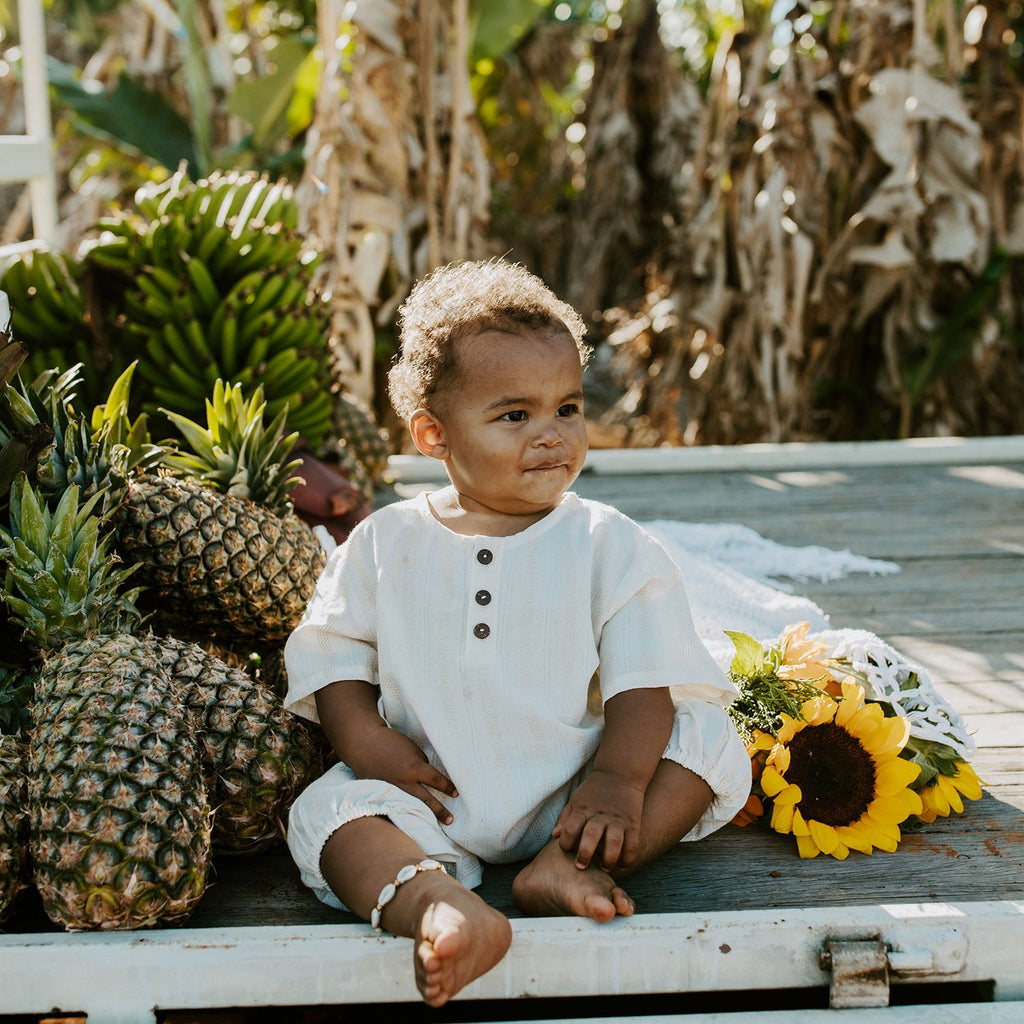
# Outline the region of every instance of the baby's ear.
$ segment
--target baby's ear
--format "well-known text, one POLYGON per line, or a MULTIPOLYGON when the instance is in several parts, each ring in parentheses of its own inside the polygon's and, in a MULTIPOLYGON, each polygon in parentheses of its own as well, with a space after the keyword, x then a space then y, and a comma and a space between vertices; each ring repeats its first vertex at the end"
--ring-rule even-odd
POLYGON ((448 447, 445 440, 443 427, 439 420, 428 410, 424 408, 419 408, 411 415, 408 426, 415 446, 421 454, 437 459, 444 460, 448 454, 448 447))

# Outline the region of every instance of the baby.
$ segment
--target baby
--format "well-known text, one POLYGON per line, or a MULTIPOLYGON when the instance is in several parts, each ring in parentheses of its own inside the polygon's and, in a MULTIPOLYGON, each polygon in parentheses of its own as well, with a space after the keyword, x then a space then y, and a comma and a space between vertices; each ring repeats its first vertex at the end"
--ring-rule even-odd
POLYGON ((523 267, 496 260, 452 265, 433 272, 415 287, 401 310, 402 354, 389 373, 389 395, 420 453, 443 462, 451 485, 377 510, 334 552, 285 651, 289 682, 286 706, 320 723, 340 760, 298 798, 290 813, 288 841, 303 878, 319 898, 414 940, 414 977, 425 1002, 438 1007, 501 960, 512 940, 510 921, 475 894, 484 863, 527 861, 512 885, 515 901, 527 914, 584 916, 603 922, 636 909, 621 881, 681 840, 696 840, 727 823, 747 799, 750 762, 724 710, 736 692, 696 637, 679 570, 659 544, 623 514, 570 492, 587 452, 582 375, 589 353, 580 316, 523 267))

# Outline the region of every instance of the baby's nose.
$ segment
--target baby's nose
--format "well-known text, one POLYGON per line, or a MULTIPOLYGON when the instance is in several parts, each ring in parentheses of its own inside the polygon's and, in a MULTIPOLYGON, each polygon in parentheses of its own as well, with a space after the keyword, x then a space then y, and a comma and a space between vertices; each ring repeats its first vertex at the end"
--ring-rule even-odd
POLYGON ((557 424, 553 423, 549 423, 540 430, 535 440, 536 444, 544 446, 555 446, 562 443, 563 439, 557 424))

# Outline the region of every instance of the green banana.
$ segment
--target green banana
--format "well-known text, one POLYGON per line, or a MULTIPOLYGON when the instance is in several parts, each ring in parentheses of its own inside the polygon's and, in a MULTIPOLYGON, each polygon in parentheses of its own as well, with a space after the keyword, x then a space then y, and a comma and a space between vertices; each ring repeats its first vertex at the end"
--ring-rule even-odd
POLYGON ((283 292, 288 282, 287 274, 266 274, 252 300, 246 308, 245 322, 254 322, 263 314, 276 308, 278 299, 283 292))
POLYGON ((221 297, 213 278, 204 262, 197 257, 187 257, 185 263, 186 271, 196 293, 200 300, 202 312, 210 314, 221 302, 221 297))
MULTIPOLYGON (((235 372, 237 365, 238 348, 237 344, 238 336, 238 321, 235 315, 226 315, 219 333, 220 367, 225 377, 231 377, 235 372)), ((214 341, 218 341, 218 335, 211 332, 211 336, 214 341)))
POLYGON ((164 340, 175 360, 185 365, 195 361, 196 357, 184 335, 175 322, 167 321, 161 326, 161 333, 164 340))
POLYGON ((257 203, 269 185, 269 178, 265 175, 261 175, 246 191, 243 201, 234 218, 235 222, 232 231, 232 236, 238 238, 245 232, 252 213, 257 203))
POLYGON ((152 389, 153 395, 160 404, 160 407, 175 411, 195 408, 195 399, 191 392, 180 392, 173 388, 169 387, 165 384, 153 384, 152 389))
POLYGON ((300 357, 284 372, 277 376, 268 373, 268 390, 272 388, 275 396, 281 396, 299 394, 311 383, 316 379, 319 368, 316 362, 308 357, 300 357))
POLYGON ((286 196, 290 200, 291 192, 284 179, 278 179, 264 195, 262 204, 253 219, 265 225, 273 223, 269 218, 269 214, 276 204, 286 196))
POLYGON ((195 251, 195 256, 208 265, 215 252, 230 236, 228 229, 222 226, 213 225, 205 228, 195 251))

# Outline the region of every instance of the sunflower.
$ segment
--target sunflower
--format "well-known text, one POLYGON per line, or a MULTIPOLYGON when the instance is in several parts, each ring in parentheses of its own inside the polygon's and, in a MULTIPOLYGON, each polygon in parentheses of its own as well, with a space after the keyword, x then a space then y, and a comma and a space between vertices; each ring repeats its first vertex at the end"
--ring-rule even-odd
POLYGON ((949 776, 939 773, 930 785, 923 787, 919 792, 924 807, 918 816, 926 823, 932 823, 939 817, 945 817, 953 813, 962 813, 964 808, 962 796, 972 800, 979 800, 982 795, 982 782, 969 764, 959 760, 955 765, 955 774, 949 776))
POLYGON ((899 826, 911 814, 920 814, 923 808, 921 797, 908 787, 919 776, 919 766, 899 756, 909 736, 909 720, 900 716, 886 718, 879 703, 866 703, 863 687, 843 681, 839 701, 824 693, 803 702, 798 716, 781 715, 782 724, 774 737, 762 733, 754 737, 753 746, 768 752, 760 780, 761 791, 772 800, 771 828, 780 833, 796 835, 800 857, 809 858, 824 853, 843 860, 853 848, 869 855, 874 848, 894 852, 901 837, 899 826))

